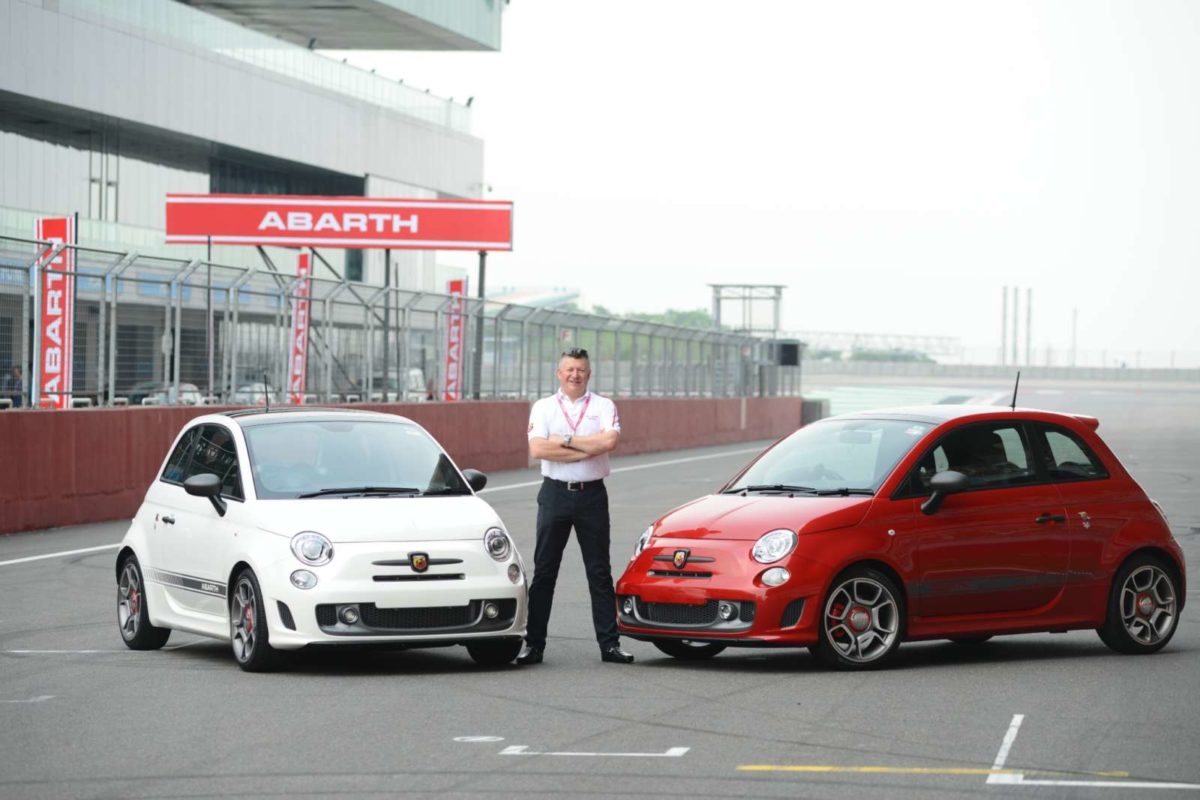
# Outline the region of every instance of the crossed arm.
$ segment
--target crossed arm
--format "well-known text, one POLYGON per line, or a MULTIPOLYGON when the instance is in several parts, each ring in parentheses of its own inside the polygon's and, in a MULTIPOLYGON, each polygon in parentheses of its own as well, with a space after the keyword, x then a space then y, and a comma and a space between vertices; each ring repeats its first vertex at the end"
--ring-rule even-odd
POLYGON ((533 458, 565 463, 571 463, 609 452, 615 449, 619 441, 620 433, 614 429, 586 436, 573 436, 569 449, 565 446, 563 437, 556 435, 548 437, 533 437, 529 439, 530 454, 533 458))

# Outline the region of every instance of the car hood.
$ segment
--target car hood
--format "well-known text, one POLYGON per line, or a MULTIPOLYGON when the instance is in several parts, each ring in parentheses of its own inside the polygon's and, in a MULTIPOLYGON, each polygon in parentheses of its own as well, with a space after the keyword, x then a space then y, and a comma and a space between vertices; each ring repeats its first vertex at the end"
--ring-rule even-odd
POLYGON ((260 501, 256 506, 265 514, 259 528, 267 532, 288 536, 307 530, 319 532, 335 543, 444 541, 481 539, 490 526, 504 527, 494 510, 483 500, 475 496, 442 496, 436 497, 316 498, 260 501))
POLYGON ((708 495, 671 511, 660 520, 655 535, 686 539, 756 540, 771 529, 787 528, 802 534, 853 526, 863 519, 874 498, 867 496, 840 496, 820 497, 797 495, 793 497, 764 494, 744 495, 708 495))

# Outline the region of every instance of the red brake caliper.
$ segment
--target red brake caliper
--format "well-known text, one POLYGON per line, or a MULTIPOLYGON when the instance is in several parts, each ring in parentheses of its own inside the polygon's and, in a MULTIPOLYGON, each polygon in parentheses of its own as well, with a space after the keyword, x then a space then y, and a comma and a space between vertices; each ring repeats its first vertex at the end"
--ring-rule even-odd
POLYGON ((245 622, 244 627, 247 634, 252 634, 254 626, 252 607, 246 607, 244 610, 244 620, 245 622))

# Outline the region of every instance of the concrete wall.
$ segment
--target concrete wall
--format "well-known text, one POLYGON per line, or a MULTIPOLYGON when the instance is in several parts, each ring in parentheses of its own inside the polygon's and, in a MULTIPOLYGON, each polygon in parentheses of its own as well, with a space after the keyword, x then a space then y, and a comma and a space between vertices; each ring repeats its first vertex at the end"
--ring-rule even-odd
MULTIPOLYGON (((222 409, 149 407, 126 409, 84 409, 69 411, 0 411, 0 533, 6 533, 132 517, 179 429, 189 418, 222 409)), ((669 399, 624 399, 618 401, 623 431, 620 455, 777 438, 800 426, 803 400, 790 398, 669 399)), ((460 467, 491 471, 529 467, 526 434, 530 403, 524 401, 366 405, 353 406, 404 415, 423 425, 441 442, 460 467)))

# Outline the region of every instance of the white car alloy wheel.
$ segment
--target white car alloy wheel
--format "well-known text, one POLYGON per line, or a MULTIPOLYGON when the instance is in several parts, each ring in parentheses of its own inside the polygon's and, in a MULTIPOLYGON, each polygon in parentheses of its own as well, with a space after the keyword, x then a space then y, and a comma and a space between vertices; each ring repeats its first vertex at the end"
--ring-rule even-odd
POLYGON ((137 650, 148 650, 161 648, 169 638, 170 630, 150 625, 144 590, 144 582, 138 561, 134 555, 128 554, 121 564, 118 578, 117 595, 117 613, 119 628, 123 640, 129 648, 137 650))
POLYGON ((262 595, 253 570, 245 569, 238 575, 229 601, 232 650, 239 665, 245 672, 265 671, 272 665, 274 654, 270 646, 265 613, 262 604, 262 595))

